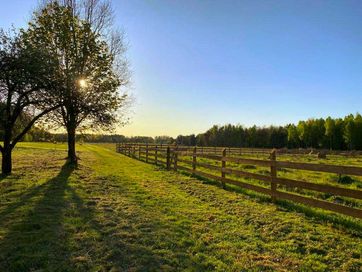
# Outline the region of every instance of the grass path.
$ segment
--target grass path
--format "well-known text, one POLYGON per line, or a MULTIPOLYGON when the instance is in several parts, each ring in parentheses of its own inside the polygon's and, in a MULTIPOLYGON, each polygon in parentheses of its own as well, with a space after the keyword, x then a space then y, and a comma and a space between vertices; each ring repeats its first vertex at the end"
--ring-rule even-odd
POLYGON ((63 165, 66 152, 63 145, 24 146, 16 150, 14 175, 0 180, 0 271, 293 271, 360 271, 362 267, 362 257, 361 233, 355 230, 347 230, 342 226, 338 227, 305 216, 236 192, 223 190, 217 187, 183 175, 167 171, 121 155, 99 145, 80 145, 81 164, 77 170, 63 165))

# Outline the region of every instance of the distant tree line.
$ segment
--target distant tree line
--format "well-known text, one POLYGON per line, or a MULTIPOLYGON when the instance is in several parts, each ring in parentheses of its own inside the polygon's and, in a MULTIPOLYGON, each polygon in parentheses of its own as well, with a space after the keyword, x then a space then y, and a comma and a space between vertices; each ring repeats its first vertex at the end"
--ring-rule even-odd
MULTIPOLYGON (((229 125, 219 126, 215 125, 204 133, 187 135, 180 135, 175 138, 167 136, 158 136, 154 137, 144 136, 127 137, 123 135, 115 134, 76 134, 77 141, 100 143, 103 142, 115 143, 119 142, 136 143, 173 144, 193 146, 214 146, 237 147, 264 148, 316 148, 338 150, 362 150, 362 116, 358 113, 354 115, 351 114, 343 118, 309 119, 305 121, 299 121, 298 124, 289 124, 285 126, 275 126, 263 127, 253 126, 248 128, 241 125, 229 125)), ((52 134, 43 129, 35 127, 24 136, 24 141, 44 141, 67 142, 67 134, 52 134)), ((0 128, 0 139, 2 133, 0 128)))
MULTIPOLYGON (((98 134, 85 133, 81 134, 76 134, 76 139, 78 142, 101 143, 117 143, 121 142, 132 143, 139 143, 174 144, 176 139, 168 136, 158 136, 154 137, 146 136, 136 136, 128 137, 123 135, 117 134, 98 134)), ((20 140, 26 142, 57 142, 55 143, 67 142, 69 136, 65 133, 51 133, 45 129, 35 126, 20 140)), ((0 126, 0 140, 4 139, 3 138, 3 131, 0 126)), ((21 124, 19 124, 19 129, 21 128, 21 124)))
POLYGON ((329 117, 325 119, 321 118, 317 119, 309 119, 305 121, 299 121, 298 124, 289 124, 285 126, 277 126, 261 127, 253 126, 248 128, 241 125, 234 125, 214 126, 205 132, 194 136, 194 134, 185 136, 181 135, 176 138, 176 143, 180 145, 217 146, 240 147, 263 148, 317 148, 339 150, 362 150, 362 115, 358 114, 351 114, 343 118, 333 118, 329 117))

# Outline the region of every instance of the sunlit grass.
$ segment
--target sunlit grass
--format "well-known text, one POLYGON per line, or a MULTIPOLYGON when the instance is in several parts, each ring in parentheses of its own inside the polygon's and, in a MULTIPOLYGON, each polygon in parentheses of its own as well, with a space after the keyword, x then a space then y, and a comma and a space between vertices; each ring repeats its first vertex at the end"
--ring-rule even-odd
POLYGON ((0 271, 274 271, 359 271, 361 267, 362 234, 359 228, 331 221, 321 215, 310 216, 304 211, 274 204, 232 187, 222 190, 219 185, 172 172, 115 153, 111 145, 86 144, 79 146, 80 166, 74 169, 64 164, 66 153, 65 144, 29 144, 23 143, 15 151, 14 174, 0 181, 0 271))
MULTIPOLYGON (((279 168, 277 171, 277 176, 279 177, 303 181, 320 184, 326 184, 342 188, 357 189, 362 190, 362 177, 356 176, 348 176, 344 175, 340 176, 338 174, 310 171, 300 170, 285 168, 279 168)), ((281 155, 276 158, 282 161, 288 161, 314 163, 318 163, 338 165, 362 166, 360 162, 362 158, 358 157, 330 156, 326 159, 319 159, 311 155, 301 155, 297 156, 293 155, 281 155)), ((343 203, 349 206, 358 207, 362 208, 362 202, 361 200, 344 197, 335 196, 331 194, 317 192, 310 190, 294 188, 287 188, 279 184, 278 189, 284 191, 291 191, 303 195, 315 197, 333 202, 343 203)), ((270 176, 270 167, 247 164, 242 164, 230 162, 226 162, 226 167, 229 168, 262 175, 270 176)), ((231 179, 238 180, 270 189, 270 183, 268 182, 247 178, 238 177, 236 176, 227 174, 226 176, 231 179)), ((198 157, 196 162, 199 162, 220 167, 221 163, 220 161, 198 157)), ((267 154, 243 154, 242 158, 258 159, 265 160, 269 159, 267 154)), ((221 172, 217 170, 211 170, 197 165, 197 170, 215 175, 220 176, 221 172)), ((190 156, 180 156, 180 158, 191 162, 193 158, 190 156)), ((190 165, 180 162, 179 165, 190 168, 190 165)), ((149 158, 153 158, 151 154, 149 158)))

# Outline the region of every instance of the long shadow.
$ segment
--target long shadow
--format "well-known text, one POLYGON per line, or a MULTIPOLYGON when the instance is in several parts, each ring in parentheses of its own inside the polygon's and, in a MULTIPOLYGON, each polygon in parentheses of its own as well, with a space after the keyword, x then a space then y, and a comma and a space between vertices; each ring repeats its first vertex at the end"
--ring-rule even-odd
POLYGON ((48 186, 48 182, 47 182, 40 185, 36 186, 33 187, 24 193, 19 197, 19 200, 12 203, 7 206, 4 210, 0 212, 0 225, 3 223, 6 216, 13 213, 19 208, 28 204, 31 199, 36 196, 40 193, 48 186))
MULTIPOLYGON (((97 204, 91 200, 80 197, 75 188, 85 189, 81 186, 86 185, 86 190, 99 190, 98 194, 93 194, 101 197, 110 194, 122 194, 122 190, 113 186, 116 181, 107 177, 103 180, 92 180, 94 186, 84 183, 79 187, 69 185, 68 180, 74 169, 71 165, 65 164, 57 175, 43 184, 36 187, 22 196, 19 202, 12 204, 0 214, 0 223, 7 233, 0 233, 0 271, 90 271, 99 266, 106 271, 114 269, 121 271, 127 270, 132 267, 138 271, 153 271, 162 270, 161 266, 168 261, 145 243, 149 244, 156 239, 152 234, 159 233, 167 227, 160 219, 154 218, 143 226, 147 231, 134 234, 132 228, 136 219, 125 216, 123 212, 116 212, 114 202, 109 202, 110 206, 100 210, 95 208, 97 204), (116 227, 120 222, 125 229, 116 227), (136 240, 128 240, 134 236, 136 240), (107 220, 101 220, 99 215, 107 220), (97 217, 96 212, 100 213, 97 217)), ((137 223, 144 224, 142 216, 138 216, 137 223)), ((142 210, 141 203, 138 205, 142 210)), ((101 201, 99 204, 104 205, 101 201)))
POLYGON ((74 169, 66 163, 61 169, 57 176, 49 180, 42 185, 35 188, 23 196, 19 202, 12 205, 0 214, 0 218, 13 212, 23 205, 27 208, 22 207, 23 218, 19 219, 14 219, 15 223, 7 227, 7 231, 3 239, 0 235, 0 271, 34 271, 38 270, 53 271, 61 270, 66 260, 67 251, 66 244, 66 234, 62 228, 62 214, 63 210, 66 205, 64 198, 68 179, 74 169), (38 199, 33 207, 26 207, 26 201, 34 197, 38 199))
MULTIPOLYGON (((118 210, 111 201, 108 205, 101 210, 97 210, 102 213, 102 220, 95 215, 95 209, 90 207, 96 204, 83 200, 72 187, 68 187, 73 204, 74 202, 77 206, 77 210, 82 214, 82 222, 87 225, 89 230, 94 231, 98 234, 98 238, 91 237, 92 239, 86 238, 80 241, 81 245, 92 252, 92 260, 101 260, 101 266, 104 271, 162 271, 166 263, 171 261, 167 259, 160 254, 156 253, 150 244, 155 243, 161 243, 165 241, 166 237, 162 241, 158 241, 158 235, 154 236, 155 233, 159 233, 169 227, 168 225, 159 218, 153 218, 150 220, 137 214, 131 218, 118 210), (146 231, 134 230, 132 225, 137 225, 146 231)), ((105 195, 118 194, 122 194, 123 189, 113 184, 115 182, 110 175, 109 180, 107 180, 107 176, 103 181, 98 181, 97 189, 102 191, 105 195)), ((129 200, 139 209, 143 209, 140 199, 133 198, 129 200)), ((183 253, 187 249, 180 249, 172 248, 172 252, 186 258, 183 253)), ((84 271, 91 270, 92 267, 84 263, 80 265, 84 271)), ((72 267, 80 267, 76 259, 72 258, 72 267)))
POLYGON ((8 175, 2 174, 0 174, 0 182, 5 179, 6 179, 8 175))

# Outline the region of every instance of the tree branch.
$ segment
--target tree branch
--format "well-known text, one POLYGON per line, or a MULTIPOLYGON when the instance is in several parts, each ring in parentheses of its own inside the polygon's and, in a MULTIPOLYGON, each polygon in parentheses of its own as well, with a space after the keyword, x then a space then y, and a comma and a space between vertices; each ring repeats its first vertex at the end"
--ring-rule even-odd
POLYGON ((20 141, 25 134, 30 130, 36 121, 45 115, 54 110, 60 107, 60 105, 58 105, 53 107, 52 107, 44 111, 32 119, 31 123, 30 121, 29 123, 17 137, 15 137, 11 144, 12 148, 16 145, 18 141, 20 141))

